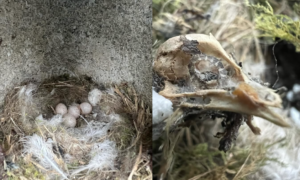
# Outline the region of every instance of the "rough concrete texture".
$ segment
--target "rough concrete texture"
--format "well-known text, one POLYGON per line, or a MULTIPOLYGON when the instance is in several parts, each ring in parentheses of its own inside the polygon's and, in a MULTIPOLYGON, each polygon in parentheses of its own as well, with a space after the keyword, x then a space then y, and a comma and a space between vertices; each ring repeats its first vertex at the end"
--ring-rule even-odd
POLYGON ((151 64, 152 60, 151 55, 151 23, 152 15, 151 0, 55 0, 0 0, 0 82, 0 104, 3 104, 3 99, 8 90, 24 81, 32 80, 39 81, 54 75, 70 74, 76 76, 84 74, 90 76, 98 83, 119 83, 124 80, 128 82, 133 82, 138 92, 143 94, 149 103, 151 99, 151 64))

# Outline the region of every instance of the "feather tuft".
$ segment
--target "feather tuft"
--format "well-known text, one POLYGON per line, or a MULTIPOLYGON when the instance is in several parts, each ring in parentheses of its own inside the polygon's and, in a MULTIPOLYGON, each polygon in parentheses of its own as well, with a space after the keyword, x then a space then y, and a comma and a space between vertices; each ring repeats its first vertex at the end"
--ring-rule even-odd
POLYGON ((32 155, 41 166, 48 170, 54 170, 58 172, 64 179, 68 179, 68 178, 66 174, 58 165, 55 160, 57 158, 55 154, 54 154, 52 150, 53 146, 52 144, 53 140, 45 141, 43 138, 36 134, 33 135, 24 137, 21 141, 23 144, 24 148, 23 149, 23 153, 27 155, 28 154, 32 155))
POLYGON ((108 169, 115 169, 114 165, 115 157, 116 159, 118 152, 117 154, 116 146, 115 142, 107 140, 103 141, 105 142, 93 144, 94 145, 90 153, 90 158, 89 164, 86 165, 79 168, 72 173, 72 175, 75 175, 83 171, 88 170, 88 172, 93 171, 103 170, 108 169))
POLYGON ((51 127, 58 127, 63 121, 62 115, 60 114, 56 114, 58 115, 55 115, 49 120, 44 119, 42 115, 39 115, 38 118, 37 116, 35 120, 37 121, 38 125, 43 125, 51 127))
POLYGON ((100 101, 102 96, 102 92, 98 89, 93 89, 93 90, 89 92, 88 97, 88 99, 92 106, 96 106, 100 101))
POLYGON ((173 106, 172 108, 173 103, 168 99, 167 99, 159 94, 153 90, 152 91, 152 98, 153 106, 152 120, 153 124, 157 124, 159 123, 168 117, 173 113, 173 106))

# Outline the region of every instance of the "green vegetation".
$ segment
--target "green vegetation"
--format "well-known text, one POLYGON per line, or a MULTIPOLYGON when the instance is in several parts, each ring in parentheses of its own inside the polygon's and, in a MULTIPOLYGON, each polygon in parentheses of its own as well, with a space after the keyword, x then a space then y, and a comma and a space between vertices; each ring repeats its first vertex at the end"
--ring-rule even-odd
POLYGON ((25 179, 40 180, 44 180, 46 179, 42 172, 39 171, 34 164, 30 163, 24 163, 22 160, 18 163, 22 165, 21 168, 15 171, 7 171, 7 175, 9 180, 20 180, 25 179))
MULTIPOLYGON (((266 1, 266 5, 265 6, 260 4, 253 5, 246 1, 247 6, 251 7, 254 11, 254 16, 255 28, 262 31, 263 32, 259 35, 262 37, 269 37, 275 40, 275 38, 280 38, 281 40, 285 40, 290 42, 294 44, 296 48, 296 51, 300 52, 300 35, 299 37, 300 29, 300 22, 298 21, 294 21, 291 17, 281 14, 274 14, 273 9, 270 4, 266 1)), ((294 7, 295 11, 299 13, 300 11, 299 4, 295 4, 294 7)))
POLYGON ((153 0, 152 3, 153 13, 153 17, 154 17, 158 14, 159 14, 161 10, 165 10, 164 11, 172 13, 173 12, 177 9, 178 9, 180 5, 180 1, 182 0, 153 0))

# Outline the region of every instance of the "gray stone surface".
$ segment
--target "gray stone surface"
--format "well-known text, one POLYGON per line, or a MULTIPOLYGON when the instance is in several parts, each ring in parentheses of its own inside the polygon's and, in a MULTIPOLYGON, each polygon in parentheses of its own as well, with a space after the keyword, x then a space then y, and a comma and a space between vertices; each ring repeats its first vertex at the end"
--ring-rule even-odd
POLYGON ((149 102, 151 101, 151 85, 152 81, 151 68, 151 64, 152 60, 151 55, 151 27, 152 13, 151 0, 44 0, 0 0, 0 36, 1 40, 0 51, 0 104, 3 104, 3 99, 8 90, 24 81, 31 80, 35 80, 40 81, 54 75, 60 75, 66 73, 76 76, 85 74, 92 77, 96 82, 109 83, 119 83, 124 80, 128 82, 134 82, 138 92, 143 94, 144 98, 149 102))

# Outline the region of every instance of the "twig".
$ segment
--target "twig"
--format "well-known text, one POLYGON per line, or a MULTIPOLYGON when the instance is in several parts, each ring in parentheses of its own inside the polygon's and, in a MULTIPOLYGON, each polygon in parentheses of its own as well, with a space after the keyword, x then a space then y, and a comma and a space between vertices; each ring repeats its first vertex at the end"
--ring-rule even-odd
POLYGON ((17 125, 14 121, 13 118, 10 117, 10 118, 13 123, 21 132, 22 134, 23 132, 23 136, 25 134, 17 125))
POLYGON ((216 170, 216 169, 212 170, 211 170, 199 175, 193 177, 187 180, 196 180, 212 172, 216 170))
POLYGON ((35 161, 30 158, 29 160, 28 158, 29 161, 38 167, 38 168, 43 170, 47 172, 47 169, 46 169, 41 165, 35 161))
POLYGON ((129 110, 133 110, 134 104, 125 96, 123 95, 125 94, 121 93, 117 86, 115 86, 115 91, 120 97, 121 95, 121 97, 126 105, 131 109, 129 110))
POLYGON ((87 120, 81 115, 79 116, 88 124, 89 124, 87 120))
POLYGON ((132 178, 137 169, 141 158, 142 152, 142 143, 140 144, 139 153, 136 159, 135 163, 131 172, 128 178, 128 180, 132 180, 132 178))
POLYGON ((276 57, 275 54, 274 49, 275 51, 275 46, 277 45, 279 41, 275 43, 272 48, 272 52, 274 57, 275 63, 275 67, 277 78, 275 82, 272 87, 273 89, 279 80, 278 67, 278 62, 276 57))
POLYGON ((56 112, 53 107, 49 105, 48 108, 49 106, 52 110, 55 115, 56 113, 56 112))
POLYGON ((41 134, 42 137, 45 137, 43 132, 41 131, 40 127, 37 123, 36 121, 35 123, 37 127, 37 128, 41 134))
POLYGON ((55 85, 55 87, 73 87, 73 85, 55 85))
POLYGON ((138 172, 149 164, 150 161, 148 160, 143 164, 145 165, 143 165, 137 170, 138 172))
POLYGON ((237 173, 233 179, 234 180, 236 179, 243 168, 248 160, 251 154, 251 152, 250 152, 245 161, 237 173))

